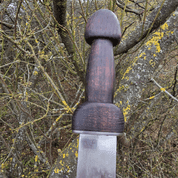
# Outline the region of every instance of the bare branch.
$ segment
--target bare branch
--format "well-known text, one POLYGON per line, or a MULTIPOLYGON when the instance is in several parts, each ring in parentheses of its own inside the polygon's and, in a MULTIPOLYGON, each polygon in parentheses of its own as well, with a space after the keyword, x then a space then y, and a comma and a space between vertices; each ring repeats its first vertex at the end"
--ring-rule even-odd
POLYGON ((176 10, 167 21, 167 22, 160 27, 161 31, 157 31, 154 33, 152 35, 140 49, 138 55, 134 58, 132 63, 125 72, 122 76, 120 86, 116 92, 115 97, 117 103, 123 110, 126 120, 129 118, 129 114, 133 109, 132 107, 136 106, 138 103, 142 93, 143 89, 148 86, 154 72, 164 57, 164 56, 169 49, 169 46, 173 43, 175 38, 174 35, 174 30, 177 26, 177 24, 178 14, 176 10), (161 32, 162 36, 158 34, 161 32))
POLYGON ((123 42, 122 40, 118 47, 114 54, 114 55, 118 55, 126 52, 137 44, 143 39, 145 38, 148 32, 151 32, 156 29, 166 21, 167 17, 169 17, 171 13, 175 11, 176 7, 178 7, 178 0, 165 0, 164 4, 163 5, 161 4, 152 11, 147 17, 144 24, 144 28, 142 32, 143 23, 140 24, 123 42), (155 20, 155 18, 157 15, 158 13, 158 16, 155 20))
POLYGON ((155 82, 153 83, 155 84, 159 87, 161 91, 166 93, 167 94, 173 99, 178 102, 178 99, 176 98, 172 95, 166 90, 164 89, 166 88, 164 88, 160 85, 152 78, 151 77, 151 81, 155 82))
POLYGON ((77 62, 74 59, 74 50, 73 43, 70 37, 69 36, 68 32, 66 28, 67 25, 66 20, 67 1, 65 0, 53 0, 54 12, 54 16, 59 24, 60 26, 58 31, 60 36, 61 36, 62 42, 65 46, 68 53, 71 57, 73 61, 73 63, 76 69, 78 74, 79 74, 81 80, 84 84, 84 78, 83 73, 79 67, 77 62))
POLYGON ((135 2, 134 0, 130 0, 128 1, 132 2, 139 7, 143 9, 146 9, 142 6, 141 6, 139 2, 135 2))
POLYGON ((137 10, 133 9, 132 9, 129 7, 127 5, 125 9, 125 5, 122 1, 118 0, 116 1, 116 5, 127 12, 133 13, 139 16, 139 18, 142 12, 141 10, 141 12, 137 10))
POLYGON ((8 24, 10 23, 0 21, 0 25, 1 24, 7 27, 7 28, 12 29, 14 28, 14 25, 12 24, 8 24))
POLYGON ((18 9, 16 15, 15 22, 15 26, 14 30, 15 38, 16 40, 16 31, 17 21, 20 10, 23 0, 21 0, 19 3, 18 9))

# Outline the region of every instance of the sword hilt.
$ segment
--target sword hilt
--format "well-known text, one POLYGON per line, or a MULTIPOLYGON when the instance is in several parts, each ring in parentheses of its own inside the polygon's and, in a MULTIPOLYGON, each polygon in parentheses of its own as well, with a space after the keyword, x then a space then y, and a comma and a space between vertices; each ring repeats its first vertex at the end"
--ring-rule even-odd
POLYGON ((79 106, 74 113, 72 120, 72 129, 74 133, 104 134, 111 135, 118 135, 123 132, 124 126, 124 118, 122 113, 120 109, 113 104, 113 99, 115 76, 114 58, 113 51, 113 47, 120 43, 121 38, 121 34, 120 25, 118 20, 115 14, 111 11, 105 9, 101 9, 93 14, 88 20, 88 22, 86 26, 85 35, 86 42, 91 46, 91 51, 88 62, 86 77, 86 102, 79 106))

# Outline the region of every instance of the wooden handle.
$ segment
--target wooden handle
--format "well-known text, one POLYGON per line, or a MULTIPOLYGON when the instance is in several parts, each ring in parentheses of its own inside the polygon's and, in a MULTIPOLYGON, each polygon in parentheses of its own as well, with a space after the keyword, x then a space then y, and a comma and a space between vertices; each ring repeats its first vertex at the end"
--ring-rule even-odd
POLYGON ((113 93, 115 78, 115 71, 114 62, 113 47, 119 43, 121 38, 121 34, 119 22, 117 18, 113 12, 105 9, 103 9, 96 12, 90 17, 86 26, 85 37, 87 43, 91 45, 91 51, 88 62, 86 77, 86 102, 78 107, 74 113, 72 120, 72 128, 73 132, 78 133, 93 133, 97 134, 102 133, 109 135, 118 135, 123 132, 124 126, 124 118, 122 113, 120 109, 113 104, 113 93))
POLYGON ((91 48, 91 52, 89 57, 87 70, 86 79, 86 100, 89 102, 112 103, 113 101, 113 92, 115 76, 114 58, 113 55, 113 45, 111 41, 107 39, 96 39, 93 43, 91 48))

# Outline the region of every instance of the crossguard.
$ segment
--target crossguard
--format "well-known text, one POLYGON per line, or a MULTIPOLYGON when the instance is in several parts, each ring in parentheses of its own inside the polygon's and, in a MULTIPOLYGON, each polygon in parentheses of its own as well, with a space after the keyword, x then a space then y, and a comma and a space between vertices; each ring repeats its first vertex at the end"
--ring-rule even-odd
POLYGON ((101 9, 96 12, 89 18, 86 26, 85 35, 86 42, 91 46, 91 51, 88 62, 86 77, 86 102, 82 104, 78 107, 74 113, 72 120, 72 129, 74 133, 102 134, 109 135, 118 135, 123 132, 124 126, 124 119, 123 115, 121 111, 118 107, 113 104, 113 98, 115 78, 114 56, 113 53, 113 47, 120 43, 121 38, 121 34, 120 25, 118 20, 116 16, 111 10, 101 9))

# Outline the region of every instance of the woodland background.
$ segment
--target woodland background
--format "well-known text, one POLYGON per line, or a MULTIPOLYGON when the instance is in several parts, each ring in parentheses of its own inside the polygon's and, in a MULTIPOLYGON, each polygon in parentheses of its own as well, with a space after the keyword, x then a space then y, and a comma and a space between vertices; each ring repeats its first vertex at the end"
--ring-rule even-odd
POLYGON ((120 44, 114 48, 116 72, 116 81, 114 99, 114 104, 122 109, 126 123, 123 137, 118 137, 117 156, 117 178, 154 177, 166 178, 178 177, 178 137, 177 133, 178 123, 177 117, 178 87, 177 81, 178 61, 178 0, 90 0, 80 1, 72 0, 68 1, 64 0, 0 0, 0 7, 0 177, 18 178, 23 177, 34 178, 38 177, 43 178, 75 178, 78 153, 78 135, 72 133, 71 126, 72 115, 77 106, 85 101, 85 75, 90 46, 84 41, 84 32, 87 19, 98 9, 110 9, 115 13, 120 22, 122 33, 122 39, 120 44))

